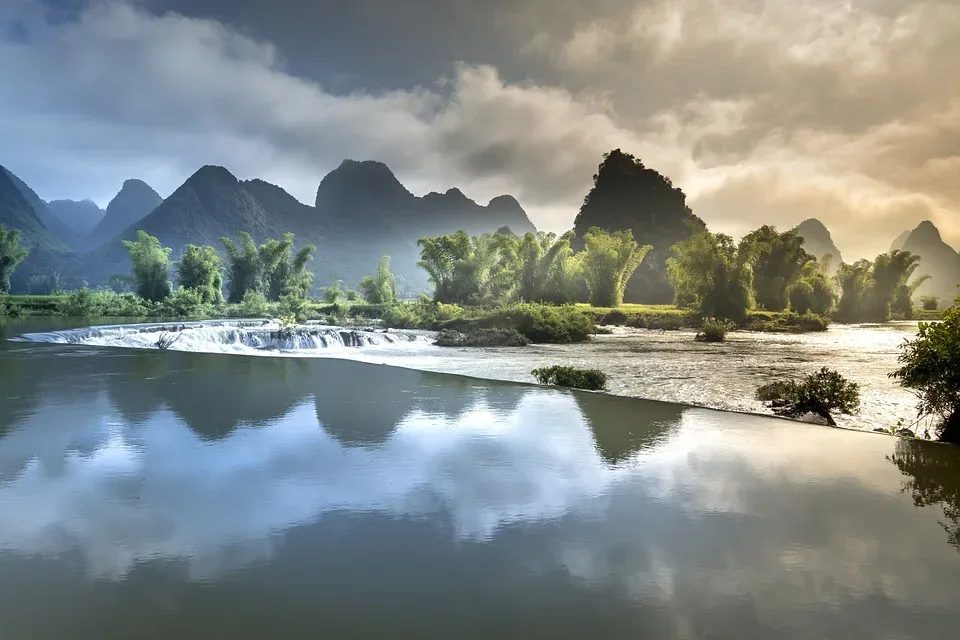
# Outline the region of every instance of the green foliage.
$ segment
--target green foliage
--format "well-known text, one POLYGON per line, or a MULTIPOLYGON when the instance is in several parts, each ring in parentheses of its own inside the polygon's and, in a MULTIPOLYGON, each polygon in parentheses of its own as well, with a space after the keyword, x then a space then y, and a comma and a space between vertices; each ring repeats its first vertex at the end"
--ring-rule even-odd
POLYGON ((397 287, 396 278, 390 270, 390 256, 383 256, 380 260, 375 276, 366 276, 359 284, 359 288, 365 300, 370 303, 377 304, 390 304, 397 301, 397 287))
POLYGON ((516 274, 518 241, 515 237, 503 234, 489 234, 471 238, 463 230, 450 235, 420 239, 421 258, 418 265, 428 273, 430 282, 435 286, 434 297, 435 302, 462 304, 492 304, 505 302, 511 298, 517 284, 516 274))
POLYGON ((554 365, 550 367, 534 369, 531 373, 540 384, 561 386, 580 389, 593 390, 604 390, 607 382, 607 376, 603 371, 592 369, 579 369, 574 367, 554 365))
POLYGON ((461 307, 452 304, 436 303, 427 298, 414 301, 399 302, 387 307, 382 311, 381 320, 383 325, 390 328, 405 329, 433 329, 440 323, 454 321, 463 316, 464 311, 461 307))
POLYGON ((585 314, 573 307, 557 307, 526 303, 523 303, 486 311, 478 311, 475 317, 467 316, 447 322, 442 326, 466 333, 483 328, 515 329, 535 343, 570 343, 587 341, 596 330, 592 320, 585 314))
POLYGON ((861 260, 851 265, 842 264, 834 278, 841 293, 835 317, 846 322, 885 322, 895 314, 899 317, 909 319, 913 314, 912 298, 916 291, 929 277, 923 276, 910 283, 910 278, 919 266, 920 257, 909 252, 897 250, 878 256, 875 261, 861 260))
MULTIPOLYGON (((742 243, 753 245, 754 260, 753 265, 753 284, 757 304, 766 310, 781 311, 788 307, 788 290, 799 281, 805 265, 815 259, 803 249, 804 240, 795 229, 779 234, 773 226, 765 225, 744 237, 742 243)), ((804 312, 812 307, 799 312, 804 312)))
POLYGON ((519 282, 517 296, 521 301, 532 302, 540 302, 544 301, 561 302, 572 301, 576 295, 576 281, 580 273, 580 261, 574 258, 571 242, 574 236, 572 231, 558 237, 553 233, 527 233, 517 241, 518 273, 519 282))
POLYGON ((153 310, 149 304, 134 294, 130 293, 119 293, 109 290, 92 290, 85 287, 79 290, 71 292, 64 297, 59 306, 59 311, 62 315, 74 317, 144 317, 150 315, 153 310))
POLYGON ((333 285, 323 288, 322 293, 322 298, 325 303, 331 304, 335 304, 346 298, 346 294, 343 288, 342 289, 343 281, 338 279, 333 285))
POLYGON ((734 324, 728 320, 713 318, 708 318, 703 321, 701 329, 695 336, 695 340, 699 342, 719 343, 725 341, 727 333, 735 328, 734 324))
POLYGON ((797 313, 804 314, 811 311, 817 303, 813 286, 807 280, 802 280, 791 286, 788 291, 789 303, 790 308, 797 313))
POLYGON ((261 291, 261 266, 260 255, 252 237, 245 231, 238 234, 240 241, 239 248, 234 241, 227 237, 222 237, 221 242, 226 248, 228 260, 229 286, 229 293, 228 302, 233 303, 240 303, 248 291, 261 291))
POLYGON ((253 290, 248 290, 239 305, 239 309, 243 317, 248 317, 253 318, 260 317, 264 317, 268 315, 268 302, 265 297, 261 292, 253 290))
POLYGON ((921 306, 923 310, 928 311, 934 311, 939 309, 939 304, 940 298, 936 296, 931 296, 927 295, 920 298, 921 306))
POLYGON ((931 416, 939 418, 938 434, 941 439, 960 443, 960 300, 954 306, 946 311, 941 322, 931 323, 920 323, 917 338, 902 345, 899 360, 901 367, 889 375, 918 396, 918 416, 923 417, 931 416))
POLYGON ((50 275, 34 275, 29 277, 27 281, 27 290, 29 294, 36 295, 54 295, 60 292, 60 274, 56 272, 50 275))
POLYGON ((668 278, 676 292, 678 306, 691 306, 703 316, 729 319, 735 322, 742 322, 754 304, 753 283, 753 265, 755 258, 756 245, 749 242, 743 243, 738 247, 728 235, 703 232, 673 246, 674 256, 667 261, 668 278))
POLYGON ((221 256, 218 250, 211 246, 199 247, 189 243, 185 248, 183 255, 177 266, 178 278, 181 288, 190 289, 199 292, 202 303, 218 305, 223 303, 224 299, 222 291, 223 281, 221 266, 221 256))
POLYGON ((828 330, 830 324, 829 320, 810 311, 804 314, 800 314, 791 311, 778 313, 774 312, 751 312, 741 326, 744 330, 776 333, 797 333, 820 332, 828 330))
POLYGON ((277 301, 287 292, 302 298, 307 296, 314 275, 306 269, 307 265, 313 258, 316 247, 312 245, 306 245, 298 251, 296 255, 291 254, 295 239, 294 233, 286 233, 282 240, 268 239, 258 248, 263 290, 268 300, 277 301))
POLYGON ((622 230, 610 233, 594 226, 584 235, 585 251, 582 260, 582 271, 588 287, 590 303, 595 306, 606 307, 616 307, 621 305, 628 281, 651 249, 650 245, 639 247, 630 230, 622 230))
POLYGON ((705 230, 707 226, 687 207, 685 194, 668 179, 653 169, 647 167, 636 157, 616 149, 605 155, 594 178, 594 185, 586 197, 575 221, 575 249, 580 249, 586 233, 594 226, 609 231, 630 230, 634 240, 641 246, 650 245, 654 248, 645 258, 627 287, 626 297, 632 301, 668 303, 673 300, 673 292, 666 278, 665 262, 670 255, 670 248, 677 243, 705 230))
POLYGON ((108 282, 110 288, 117 293, 133 292, 136 284, 132 276, 125 274, 114 274, 109 277, 108 282))
POLYGON ((135 282, 135 290, 138 296, 148 301, 157 302, 163 301, 171 294, 172 284, 169 279, 170 273, 170 265, 169 256, 172 249, 162 247, 158 238, 150 235, 142 230, 138 230, 136 241, 122 241, 128 251, 132 266, 132 275, 135 282))
POLYGON ((836 412, 851 414, 858 410, 860 402, 860 389, 858 384, 847 380, 836 371, 824 367, 817 372, 809 375, 800 382, 791 380, 774 382, 761 387, 757 390, 756 399, 769 403, 777 415, 793 418, 799 418, 810 413, 822 416, 830 426, 837 426, 831 413, 836 412))
POLYGON ((10 289, 10 280, 13 273, 16 268, 27 256, 29 252, 20 246, 21 234, 19 230, 15 229, 9 230, 4 226, 0 224, 0 293, 8 293, 10 289))
POLYGON ((438 336, 435 345, 445 347, 511 347, 526 346, 530 344, 530 340, 515 329, 505 329, 493 328, 491 329, 479 329, 468 334, 464 334, 448 329, 442 330, 438 336))
POLYGON ((213 312, 212 306, 205 303, 203 293, 199 290, 186 288, 182 286, 164 301, 162 306, 159 310, 159 314, 166 317, 203 318, 210 317, 213 312))
POLYGON ((307 301, 302 297, 293 293, 287 293, 280 297, 279 312, 282 316, 289 317, 293 317, 297 323, 303 323, 308 319, 309 313, 307 301))

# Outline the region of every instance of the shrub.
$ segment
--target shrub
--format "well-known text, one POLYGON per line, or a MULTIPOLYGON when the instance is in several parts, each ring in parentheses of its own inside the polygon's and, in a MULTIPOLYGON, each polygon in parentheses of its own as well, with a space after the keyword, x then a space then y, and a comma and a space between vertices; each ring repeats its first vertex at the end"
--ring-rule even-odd
POLYGON ((695 340, 699 342, 706 342, 715 343, 724 342, 728 331, 732 331, 735 327, 733 323, 727 320, 713 318, 709 318, 704 321, 700 331, 695 335, 695 340))
POLYGON ((837 426, 831 412, 837 411, 846 414, 852 414, 859 408, 860 400, 859 384, 847 380, 838 372, 825 367, 817 372, 809 375, 801 381, 777 381, 760 387, 756 394, 757 399, 768 403, 777 415, 793 418, 798 418, 811 413, 823 417, 830 426, 837 426))
POLYGON ((490 311, 477 318, 464 318, 446 323, 448 327, 465 332, 481 328, 514 328, 535 343, 570 343, 587 341, 596 330, 592 320, 585 314, 572 307, 557 307, 525 303, 490 311))
POLYGON ((414 301, 396 303, 384 308, 380 318, 384 326, 400 329, 434 329, 438 323, 455 321, 464 315, 464 309, 455 304, 435 303, 427 298, 414 301))
POLYGON ((143 317, 151 314, 152 308, 146 301, 131 293, 119 293, 109 290, 91 290, 85 287, 66 295, 60 304, 59 311, 62 315, 77 317, 143 317))
POLYGON ((813 286, 809 283, 805 281, 800 281, 793 285, 788 290, 790 308, 794 311, 800 314, 804 314, 810 311, 815 307, 817 303, 813 286))
POLYGON ((189 289, 181 286, 158 307, 160 313, 166 316, 200 318, 212 316, 212 307, 204 303, 204 293, 196 289, 189 289))
POLYGON ((279 305, 279 313, 284 317, 293 317, 297 323, 304 323, 308 318, 308 305, 306 299, 300 296, 293 294, 285 294, 280 298, 279 305))
POLYGON ((241 314, 247 317, 263 317, 268 315, 268 303, 264 294, 255 290, 246 290, 239 307, 241 314))
POLYGON ((566 366, 550 366, 552 367, 534 369, 531 373, 540 384, 549 384, 580 389, 593 390, 604 390, 606 386, 607 376, 603 371, 592 369, 582 369, 566 366))
POLYGON ((939 298, 935 296, 922 296, 921 299, 921 303, 922 309, 929 311, 933 311, 938 310, 939 306, 939 298))
POLYGON ((435 343, 437 346, 448 347, 516 347, 529 345, 530 341, 526 336, 513 329, 480 329, 468 334, 464 334, 444 328, 440 333, 435 343))
POLYGON ((956 304, 945 312, 942 322, 929 323, 921 322, 916 339, 905 343, 899 356, 900 368, 889 375, 898 380, 902 386, 915 392, 919 399, 918 410, 919 417, 934 416, 938 418, 937 435, 942 440, 960 444, 960 305, 956 304))

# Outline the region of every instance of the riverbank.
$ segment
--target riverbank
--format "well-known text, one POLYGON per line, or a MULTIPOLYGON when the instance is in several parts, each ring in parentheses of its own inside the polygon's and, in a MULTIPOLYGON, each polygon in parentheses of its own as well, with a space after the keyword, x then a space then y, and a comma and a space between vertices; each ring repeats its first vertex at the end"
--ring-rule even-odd
MULTIPOLYGON (((534 343, 558 343, 583 342, 614 327, 671 331, 699 330, 704 320, 693 311, 670 305, 625 304, 617 308, 592 307, 586 304, 559 306, 526 303, 491 307, 438 304, 421 299, 390 304, 374 304, 344 300, 333 303, 315 300, 306 301, 302 312, 305 319, 335 325, 367 324, 376 321, 389 328, 439 330, 448 329, 464 333, 490 329, 518 331, 534 343)), ((254 307, 242 304, 202 305, 192 307, 168 303, 159 304, 146 302, 131 294, 97 291, 89 293, 90 299, 78 300, 78 293, 46 295, 16 295, 0 298, 0 315, 23 316, 72 316, 106 319, 119 317, 194 320, 213 318, 276 318, 285 314, 279 303, 266 302, 254 307)), ((800 334, 826 331, 831 320, 809 313, 754 311, 737 327, 739 331, 800 334)), ((926 321, 938 320, 943 312, 917 309, 915 318, 926 321)))

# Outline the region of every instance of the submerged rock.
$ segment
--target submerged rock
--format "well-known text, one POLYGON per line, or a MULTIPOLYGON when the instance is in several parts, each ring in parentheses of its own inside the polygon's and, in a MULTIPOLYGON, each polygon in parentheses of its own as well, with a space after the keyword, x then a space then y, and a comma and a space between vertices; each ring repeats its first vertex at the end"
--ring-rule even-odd
POLYGON ((515 329, 495 329, 481 329, 465 334, 451 330, 444 330, 440 332, 435 343, 438 347, 513 347, 526 346, 530 344, 530 340, 515 329))

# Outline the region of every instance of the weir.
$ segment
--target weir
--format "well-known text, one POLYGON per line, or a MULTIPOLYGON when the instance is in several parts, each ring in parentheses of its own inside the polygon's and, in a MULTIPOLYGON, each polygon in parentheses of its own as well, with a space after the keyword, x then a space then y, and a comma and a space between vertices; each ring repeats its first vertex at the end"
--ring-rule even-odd
POLYGON ((359 328, 308 324, 285 328, 276 320, 259 321, 226 321, 98 326, 51 332, 27 333, 13 340, 30 342, 151 349, 159 349, 158 342, 161 335, 167 338, 170 350, 202 352, 306 352, 324 350, 415 345, 424 346, 432 343, 434 338, 432 332, 382 329, 373 327, 359 328))

